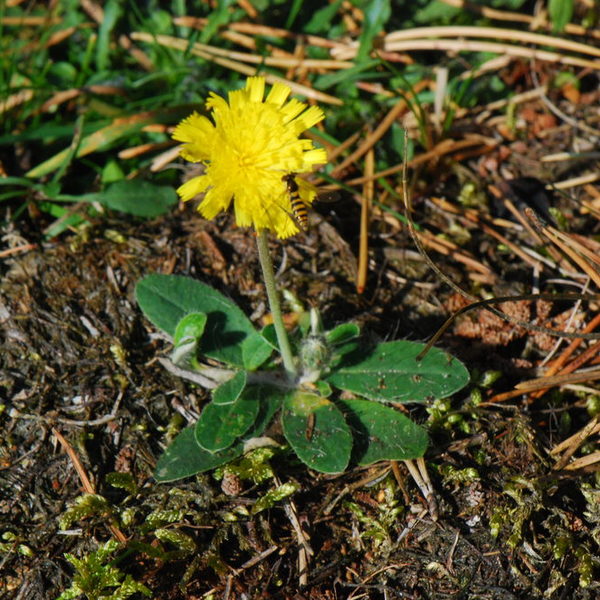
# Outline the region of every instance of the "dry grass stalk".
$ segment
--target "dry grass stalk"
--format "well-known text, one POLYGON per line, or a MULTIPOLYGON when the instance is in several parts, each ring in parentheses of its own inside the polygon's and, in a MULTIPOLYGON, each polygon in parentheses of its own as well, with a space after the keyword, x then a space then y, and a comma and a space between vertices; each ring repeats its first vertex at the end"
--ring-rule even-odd
MULTIPOLYGON (((265 72, 264 76, 267 83, 272 84, 276 82, 281 82, 291 88, 293 93, 305 96, 316 101, 336 105, 340 105, 343 103, 340 99, 318 91, 311 88, 265 72)), ((190 52, 195 55, 220 65, 224 67, 251 77, 256 74, 256 68, 247 65, 231 59, 215 55, 205 51, 201 47, 202 45, 195 44, 191 47, 190 52)), ((131 32, 132 39, 149 43, 158 43, 165 46, 179 50, 184 51, 188 50, 189 43, 183 39, 163 35, 153 36, 144 32, 131 32)))
MULTIPOLYGON (((534 17, 519 13, 498 10, 473 3, 466 0, 440 0, 444 3, 457 8, 465 9, 488 18, 497 20, 519 22, 527 24, 532 28, 543 27, 550 29, 552 25, 546 21, 544 15, 536 14, 534 17)), ((569 34, 596 38, 600 40, 600 31, 587 29, 575 24, 569 23, 565 25, 564 31, 569 34)))
POLYGON ((600 49, 589 45, 553 36, 539 34, 518 30, 490 27, 464 26, 441 26, 437 27, 424 27, 388 33, 385 38, 386 45, 405 41, 423 38, 448 38, 452 39, 478 37, 482 38, 510 40, 518 44, 533 44, 558 48, 592 56, 600 57, 600 49))
MULTIPOLYGON (((356 287, 358 293, 362 294, 366 286, 368 271, 368 244, 370 213, 374 195, 374 180, 371 179, 363 185, 363 193, 361 199, 361 209, 360 232, 358 270, 356 287)), ((374 171, 375 157, 373 147, 367 153, 365 159, 365 175, 372 175, 374 171)))
MULTIPOLYGON (((271 37, 285 39, 304 39, 308 45, 325 48, 345 47, 344 43, 312 35, 298 34, 285 29, 277 28, 259 24, 239 22, 240 23, 230 23, 226 31, 235 32, 246 33, 250 35, 271 37)), ((187 16, 173 18, 173 22, 177 25, 199 29, 203 29, 208 24, 208 19, 187 16)))

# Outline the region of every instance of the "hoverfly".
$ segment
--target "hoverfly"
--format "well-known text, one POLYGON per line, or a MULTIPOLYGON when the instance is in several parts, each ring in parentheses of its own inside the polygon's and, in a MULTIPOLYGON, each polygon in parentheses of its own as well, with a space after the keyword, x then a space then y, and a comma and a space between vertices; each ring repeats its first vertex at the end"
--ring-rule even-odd
MULTIPOLYGON (((308 206, 302 199, 300 195, 300 188, 296 178, 296 173, 291 172, 282 177, 282 181, 286 184, 287 190, 290 200, 292 214, 291 215, 297 225, 301 230, 306 232, 308 229, 308 206)), ((327 192, 324 194, 319 194, 317 197, 318 202, 336 202, 339 198, 337 192, 327 192)))
POLYGON ((283 176, 282 179, 286 184, 288 193, 290 198, 292 213, 297 225, 305 232, 308 228, 308 211, 307 206, 300 196, 299 186, 295 179, 296 175, 295 173, 290 173, 283 176))

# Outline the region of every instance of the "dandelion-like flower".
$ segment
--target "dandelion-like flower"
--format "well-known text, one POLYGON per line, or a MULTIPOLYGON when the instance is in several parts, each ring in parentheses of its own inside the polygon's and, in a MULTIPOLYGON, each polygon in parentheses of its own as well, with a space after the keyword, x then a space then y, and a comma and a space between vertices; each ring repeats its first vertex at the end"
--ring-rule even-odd
MULTIPOLYGON (((280 239, 298 233, 298 226, 294 218, 286 183, 282 178, 291 173, 303 173, 311 171, 314 165, 326 163, 327 157, 325 150, 314 147, 311 140, 298 138, 300 134, 325 118, 322 110, 314 105, 310 107, 294 98, 286 102, 291 91, 289 87, 276 82, 264 100, 265 80, 261 77, 249 77, 244 89, 230 92, 227 100, 211 92, 206 104, 214 123, 207 117, 194 113, 182 121, 173 131, 173 138, 183 143, 179 154, 188 161, 204 163, 205 173, 189 180, 179 187, 177 191, 183 201, 187 201, 204 192, 204 196, 198 207, 199 212, 208 219, 214 218, 219 212, 227 210, 233 199, 236 222, 239 226, 254 226, 256 230, 267 229, 273 231, 280 239)), ((313 185, 298 177, 299 194, 303 202, 310 206, 317 193, 313 185)))

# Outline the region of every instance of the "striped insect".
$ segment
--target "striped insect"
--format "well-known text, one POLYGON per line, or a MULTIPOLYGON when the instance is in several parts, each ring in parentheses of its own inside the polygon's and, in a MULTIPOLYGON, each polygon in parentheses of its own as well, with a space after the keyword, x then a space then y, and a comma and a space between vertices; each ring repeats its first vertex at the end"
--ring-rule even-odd
POLYGON ((308 209, 306 203, 300 198, 300 192, 295 173, 290 173, 283 176, 282 179, 286 184, 290 200, 292 215, 297 225, 305 232, 308 228, 308 209))

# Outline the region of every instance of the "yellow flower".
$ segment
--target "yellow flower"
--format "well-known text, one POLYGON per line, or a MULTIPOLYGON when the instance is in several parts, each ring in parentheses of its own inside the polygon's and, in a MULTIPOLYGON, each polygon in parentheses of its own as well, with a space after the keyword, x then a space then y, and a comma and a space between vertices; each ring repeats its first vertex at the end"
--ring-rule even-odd
MULTIPOLYGON (((212 92, 206 103, 214 124, 207 117, 194 113, 182 121, 173 131, 173 138, 183 143, 179 154, 188 161, 204 163, 205 173, 189 180, 176 190, 184 202, 204 192, 198 211, 209 220, 228 208, 233 199, 237 225, 272 230, 281 239, 299 232, 293 216, 287 186, 282 177, 291 173, 311 172, 313 165, 326 163, 327 157, 325 150, 315 148, 311 140, 298 138, 300 134, 324 118, 322 110, 315 106, 310 107, 294 98, 286 102, 291 90, 285 84, 275 83, 264 101, 265 80, 261 77, 249 77, 244 89, 230 92, 227 101, 212 92)), ((315 188, 299 178, 299 194, 304 203, 310 205, 316 194, 315 188)))

